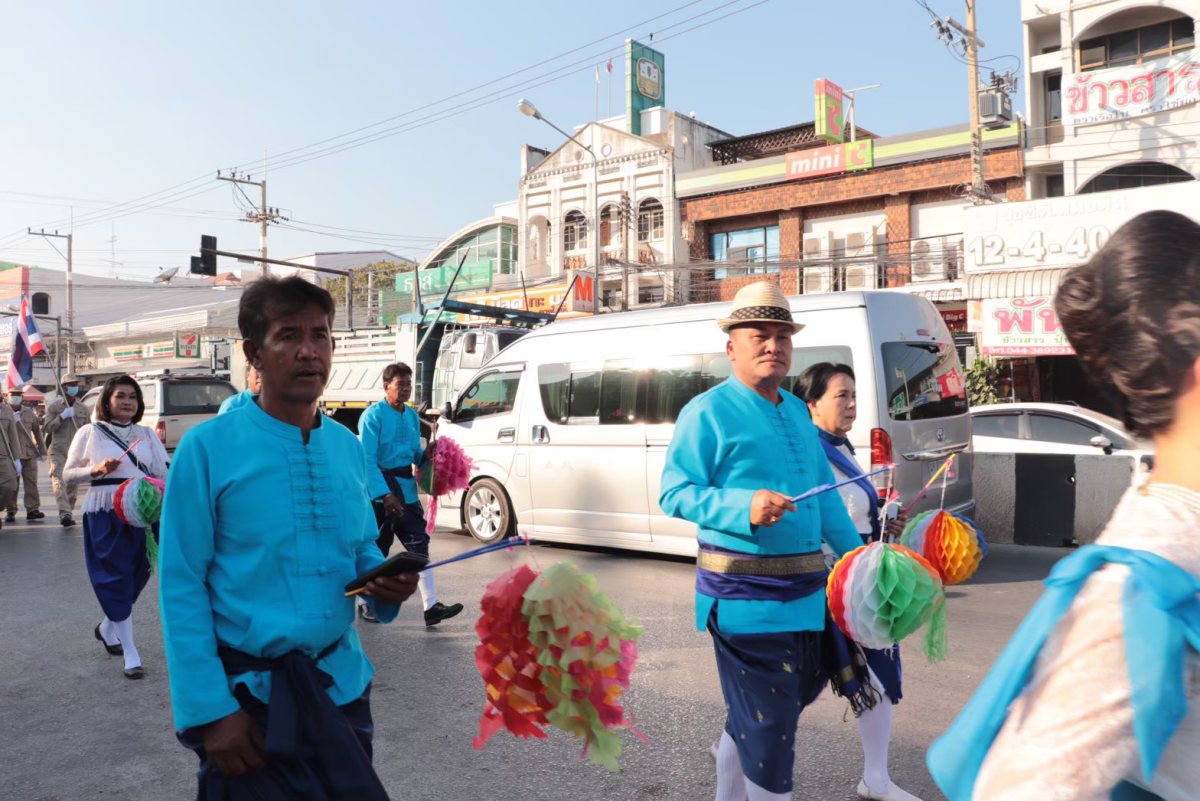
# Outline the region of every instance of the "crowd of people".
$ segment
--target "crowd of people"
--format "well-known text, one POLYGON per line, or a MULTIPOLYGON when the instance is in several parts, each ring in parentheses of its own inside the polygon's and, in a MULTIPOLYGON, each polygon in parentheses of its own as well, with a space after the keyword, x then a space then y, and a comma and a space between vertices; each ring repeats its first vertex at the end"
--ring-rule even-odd
MULTIPOLYGON (((0 422, 11 459, 0 459, 0 493, 12 519, 18 477, 26 479, 26 508, 38 512, 25 467, 48 453, 64 526, 74 513, 74 487, 87 483, 83 519, 86 564, 104 617, 93 632, 107 653, 123 656, 126 678, 145 675, 133 640, 132 609, 149 577, 148 545, 158 542, 159 598, 177 737, 198 755, 200 799, 389 797, 372 766, 371 665, 355 632, 355 620, 389 624, 419 591, 426 625, 437 625, 463 610, 439 601, 431 572, 375 578, 358 600, 346 596, 344 585, 381 564, 395 544, 427 556, 430 544, 416 478, 436 452, 409 406, 413 370, 397 363, 382 374, 383 400, 362 416, 358 435, 322 416, 317 407, 332 365, 334 303, 326 291, 301 279, 265 277, 244 291, 238 320, 251 373, 247 390, 183 438, 171 461, 153 433, 137 425, 145 407, 137 383, 125 375, 105 383, 91 421, 75 416, 75 393, 65 392, 39 421, 13 397, 0 422), (139 476, 167 479, 161 524, 150 538, 113 512, 115 486, 139 476)), ((1057 300, 1059 316, 1088 371, 1117 390, 1129 429, 1156 441, 1158 464, 1151 483, 1129 491, 1101 539, 1058 563, 1043 596, 952 728, 929 751, 929 771, 951 801, 1190 799, 1200 792, 1200 710, 1188 706, 1200 679, 1200 553, 1193 532, 1200 520, 1200 476, 1193 467, 1200 434, 1200 226, 1179 215, 1157 211, 1137 218, 1066 280, 1057 300)), ((857 796, 868 801, 915 801, 888 774, 893 707, 903 699, 900 648, 862 649, 831 622, 825 596, 830 559, 901 532, 904 516, 885 513, 847 438, 857 416, 855 374, 850 364, 815 364, 787 391, 794 339, 803 328, 776 284, 763 281, 744 288, 718 324, 726 334, 731 378, 688 403, 679 417, 662 476, 661 509, 697 525, 696 626, 710 635, 727 716, 716 746, 717 801, 784 801, 792 798, 797 727, 805 709, 830 686, 857 716, 864 760, 857 796), (797 502, 806 491, 843 479, 847 485, 797 502)))

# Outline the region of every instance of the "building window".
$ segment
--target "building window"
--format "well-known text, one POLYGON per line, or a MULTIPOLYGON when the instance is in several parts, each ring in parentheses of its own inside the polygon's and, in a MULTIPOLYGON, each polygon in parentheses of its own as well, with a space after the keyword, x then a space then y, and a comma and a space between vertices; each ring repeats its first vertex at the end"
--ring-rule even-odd
POLYGON ((1046 118, 1048 123, 1062 120, 1062 94, 1061 90, 1062 78, 1061 71, 1046 75, 1045 80, 1046 118))
POLYGON ((655 199, 646 199, 639 204, 637 225, 639 242, 649 242, 663 239, 664 233, 664 211, 661 202, 655 199))
POLYGON ((1178 19, 1082 41, 1078 47, 1078 60, 1080 72, 1139 64, 1194 48, 1195 37, 1194 19, 1184 17, 1178 19))
POLYGON ((587 250, 587 224, 586 219, 579 211, 573 211, 567 214, 564 223, 564 252, 570 252, 578 250, 587 250))
POLYGON ((615 205, 609 205, 602 210, 600 216, 600 226, 599 231, 601 247, 620 246, 622 242, 621 230, 618 209, 615 205))
POLYGON ((638 303, 643 304, 662 303, 665 299, 665 291, 663 285, 652 285, 650 286, 639 286, 638 291, 638 303))
POLYGON ((1188 181, 1193 180, 1192 176, 1183 170, 1167 164, 1150 162, 1124 165, 1106 171, 1095 177, 1079 190, 1079 194, 1086 194, 1188 181))
POLYGON ((714 234, 710 236, 710 244, 713 261, 727 261, 732 263, 750 265, 742 269, 718 268, 714 276, 719 280, 734 274, 741 275, 771 273, 778 273, 780 249, 779 225, 714 234))
POLYGON ((1045 180, 1046 190, 1046 197, 1050 198, 1057 197, 1063 197, 1065 194, 1064 174, 1051 174, 1046 176, 1045 180))

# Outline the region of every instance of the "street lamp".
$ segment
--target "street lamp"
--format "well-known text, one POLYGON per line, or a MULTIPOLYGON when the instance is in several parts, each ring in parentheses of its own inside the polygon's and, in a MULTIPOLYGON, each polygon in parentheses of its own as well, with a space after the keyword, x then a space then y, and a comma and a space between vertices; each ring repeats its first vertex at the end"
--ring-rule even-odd
POLYGON ((600 239, 598 159, 590 145, 585 145, 574 136, 566 132, 544 117, 532 103, 522 97, 517 105, 519 111, 524 115, 544 122, 588 153, 592 160, 593 174, 593 216, 589 231, 593 245, 593 314, 597 313, 600 290, 599 268, 600 264, 600 239))

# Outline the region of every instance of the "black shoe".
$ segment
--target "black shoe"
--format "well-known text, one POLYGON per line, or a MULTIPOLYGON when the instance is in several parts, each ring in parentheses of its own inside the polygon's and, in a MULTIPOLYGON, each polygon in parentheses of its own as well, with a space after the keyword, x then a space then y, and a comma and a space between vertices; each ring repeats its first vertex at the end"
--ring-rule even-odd
POLYGON ((72 516, 68 514, 69 515, 63 515, 59 518, 63 527, 72 527, 76 524, 72 516))
POLYGON ((432 627, 443 621, 455 617, 464 610, 463 604, 456 604, 449 606, 443 604, 439 602, 424 612, 425 622, 427 627, 432 627))
POLYGON ((132 668, 127 668, 123 671, 125 678, 132 680, 139 680, 144 678, 144 670, 140 665, 132 668))
POLYGON ((46 515, 39 510, 34 510, 27 512, 26 519, 29 520, 39 520, 45 518, 46 515))
POLYGON ((367 622, 378 623, 377 619, 372 612, 369 606, 365 604, 360 604, 358 607, 358 614, 361 619, 367 622))
POLYGON ((10 523, 16 522, 17 518, 17 511, 10 511, 6 513, 5 522, 10 523))
POLYGON ((100 624, 97 624, 94 631, 96 639, 100 641, 106 650, 111 655, 123 655, 123 646, 119 643, 115 645, 110 645, 105 642, 103 637, 100 632, 100 624))

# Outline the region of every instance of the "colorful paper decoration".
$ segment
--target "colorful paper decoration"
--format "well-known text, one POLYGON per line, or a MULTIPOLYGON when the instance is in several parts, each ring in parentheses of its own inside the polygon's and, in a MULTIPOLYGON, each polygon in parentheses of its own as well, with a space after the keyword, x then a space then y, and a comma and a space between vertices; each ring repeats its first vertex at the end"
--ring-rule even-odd
POLYGON ((475 657, 489 695, 475 743, 477 750, 501 727, 520 737, 545 737, 543 729, 549 724, 584 740, 584 750, 594 762, 616 771, 622 743, 613 730, 632 727, 620 703, 637 659, 636 641, 643 629, 627 619, 598 586, 595 579, 568 562, 552 565, 540 577, 526 567, 509 572, 489 586, 482 605, 483 615, 475 628, 482 638, 475 657), (519 614, 515 610, 517 595, 523 591, 519 614))
POLYGON ((936 662, 946 657, 944 584, 937 570, 918 554, 907 548, 896 544, 876 542, 845 554, 830 573, 826 589, 830 613, 834 621, 850 639, 867 648, 886 649, 906 638, 928 622, 924 648, 927 658, 936 662))
POLYGON ((164 482, 156 478, 142 477, 129 479, 118 486, 113 498, 114 511, 122 522, 132 527, 144 529, 147 542, 147 555, 152 570, 157 563, 158 557, 158 543, 151 526, 158 523, 161 517, 164 488, 164 482))
POLYGON ((438 508, 438 498, 470 487, 470 473, 474 466, 473 461, 453 439, 444 436, 438 438, 435 454, 431 468, 432 474, 430 481, 433 489, 427 515, 427 534, 433 534, 438 508))
POLYGON ((981 531, 971 520, 944 510, 922 513, 909 521, 900 540, 901 544, 919 553, 938 570, 945 584, 952 585, 962 583, 972 576, 987 553, 987 546, 981 531))

